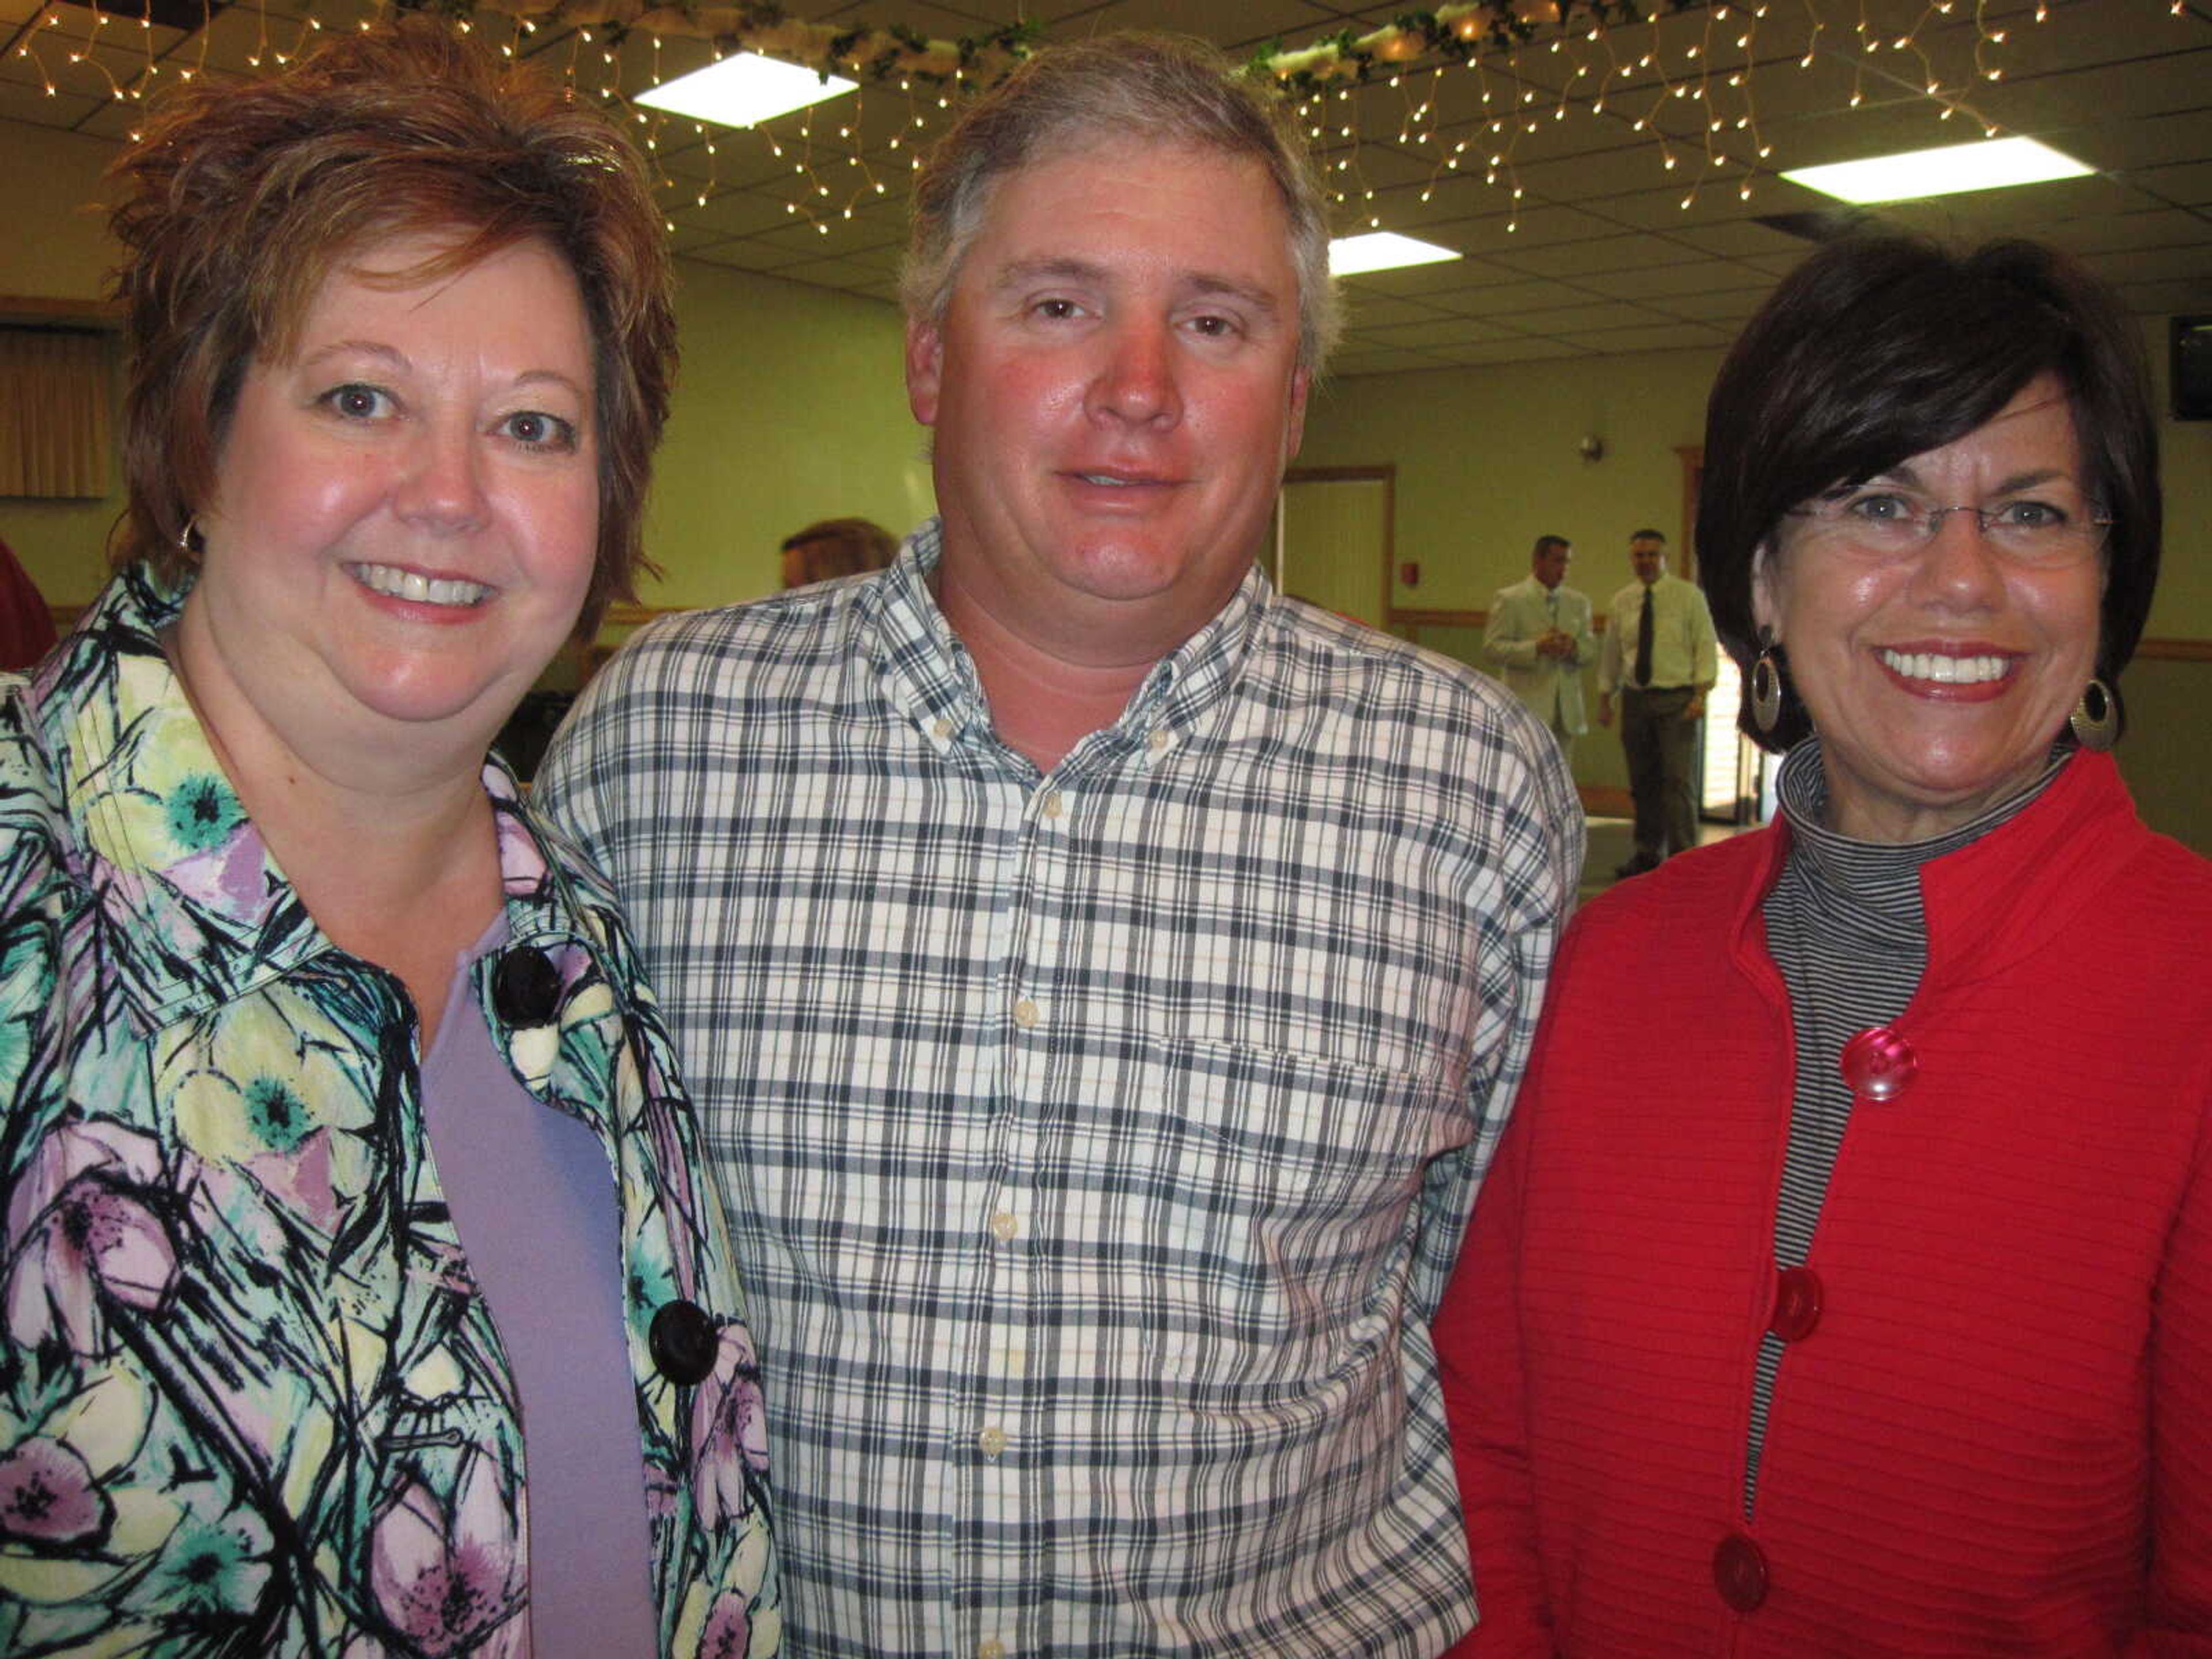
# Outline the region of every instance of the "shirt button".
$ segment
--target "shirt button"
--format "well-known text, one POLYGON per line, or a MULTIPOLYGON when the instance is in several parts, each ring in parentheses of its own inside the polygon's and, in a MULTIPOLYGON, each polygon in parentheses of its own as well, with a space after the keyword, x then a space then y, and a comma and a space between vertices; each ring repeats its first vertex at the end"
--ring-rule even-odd
POLYGON ((1149 749, 1156 755, 1163 753, 1169 748, 1172 741, 1172 736, 1168 729, 1162 727, 1154 729, 1149 732, 1146 740, 1149 749))
POLYGON ((657 1368, 665 1377, 681 1386, 693 1386, 707 1378, 712 1371, 719 1352, 719 1334, 713 1321, 696 1304, 678 1298, 662 1305, 654 1315, 648 1329, 648 1347, 657 1368))
POLYGON ((491 989, 494 1009, 511 1028, 528 1028, 546 1024, 553 1019, 559 1006, 562 988, 560 973, 546 952, 534 946, 524 945, 505 951, 495 970, 491 989))
POLYGON ((1874 1026, 1860 1031, 1845 1044, 1840 1057, 1839 1069, 1844 1080, 1854 1094, 1878 1102, 1887 1102, 1898 1097, 1915 1078, 1917 1069, 1917 1054, 1911 1043, 1887 1026, 1874 1026))
POLYGON ((1011 1242, 1018 1235, 1019 1225, 1017 1218, 1010 1212, 1001 1211, 994 1214, 989 1224, 990 1231, 1001 1242, 1011 1242))
POLYGON ((978 1447, 988 1458, 997 1459, 1006 1449, 1008 1443, 1007 1437, 1002 1429, 995 1425, 986 1427, 979 1432, 976 1441, 978 1447))
POLYGON ((1741 1533, 1731 1533, 1723 1540, 1715 1553, 1713 1568, 1717 1587, 1725 1604, 1740 1613, 1751 1613, 1763 1604, 1769 1589, 1767 1563, 1758 1544, 1741 1533))
POLYGON ((1796 1343, 1811 1335, 1818 1324, 1822 1312, 1823 1287, 1818 1274, 1808 1267, 1801 1266, 1782 1270, 1778 1276, 1773 1309, 1768 1329, 1784 1343, 1796 1343))
POLYGON ((1055 790, 1047 793, 1041 807, 1045 818, 1056 820, 1062 817, 1065 808, 1061 792, 1055 790))
POLYGON ((1027 998, 1018 1000, 1014 1007, 1013 1015, 1016 1024, 1024 1030, 1034 1029, 1039 1023, 1042 1018, 1041 1011, 1034 1001, 1027 998))
POLYGON ((947 741, 952 737, 954 729, 951 722, 948 718, 939 716, 933 720, 929 728, 932 736, 939 741, 947 741))
POLYGON ((1006 1659, 1006 1649, 1004 1643, 995 1638, 989 1638, 980 1643, 976 1651, 978 1659, 1006 1659))

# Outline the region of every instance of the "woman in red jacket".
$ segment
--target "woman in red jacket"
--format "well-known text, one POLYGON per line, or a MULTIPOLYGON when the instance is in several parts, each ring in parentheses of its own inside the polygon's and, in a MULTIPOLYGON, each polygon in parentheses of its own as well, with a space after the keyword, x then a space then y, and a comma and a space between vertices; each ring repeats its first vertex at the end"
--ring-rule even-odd
POLYGON ((1778 823, 1624 884, 1588 908, 1564 945, 1532 1066, 1437 1325, 1481 1618, 1466 1656, 2212 1654, 2212 989, 2198 966, 2212 926, 2212 866, 2141 826, 2109 754, 2121 724, 2118 684, 2148 612, 2161 538, 2154 431, 2136 337, 2106 295, 2057 254, 2015 242, 1957 258, 1917 241, 1877 238, 1817 252, 1779 288, 1724 363, 1709 406, 1698 545, 1717 626, 1752 672, 1746 728, 1782 761, 1778 823))

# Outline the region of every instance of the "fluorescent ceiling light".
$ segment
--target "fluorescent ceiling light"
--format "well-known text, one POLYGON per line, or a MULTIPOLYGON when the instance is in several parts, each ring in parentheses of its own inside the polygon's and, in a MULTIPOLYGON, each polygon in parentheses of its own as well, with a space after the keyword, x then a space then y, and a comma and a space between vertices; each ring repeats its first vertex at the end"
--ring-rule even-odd
POLYGON ((2095 170, 2033 139, 2014 137, 1944 147, 1784 172, 1784 179, 1856 204, 1912 199, 2081 176, 2095 170))
POLYGON ((782 114, 856 90, 856 83, 835 76, 824 77, 813 70, 753 53, 737 53, 636 95, 635 102, 690 118, 730 127, 749 127, 782 114))
POLYGON ((1395 233, 1377 232, 1332 240, 1328 253, 1331 274, 1340 276, 1458 259, 1463 256, 1458 252, 1395 233))

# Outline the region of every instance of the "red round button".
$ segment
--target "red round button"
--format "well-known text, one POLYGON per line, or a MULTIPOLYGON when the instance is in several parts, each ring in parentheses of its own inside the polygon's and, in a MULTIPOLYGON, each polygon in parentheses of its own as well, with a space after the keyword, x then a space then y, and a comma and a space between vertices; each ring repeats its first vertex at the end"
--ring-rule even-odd
POLYGON ((1716 1549, 1713 1564, 1715 1581, 1723 1600, 1735 1611, 1747 1613, 1754 1611, 1765 1601, 1769 1586, 1767 1565, 1762 1551, 1753 1540, 1740 1533, 1730 1533, 1716 1549))
POLYGON ((1823 1289, 1819 1275, 1808 1267, 1800 1266, 1782 1270, 1778 1276, 1773 1308, 1768 1329, 1784 1342, 1795 1343, 1810 1335, 1818 1325, 1822 1310, 1823 1289))
POLYGON ((1854 1094, 1882 1103, 1896 1097, 1911 1083, 1917 1072, 1917 1055, 1910 1042, 1887 1026, 1874 1026, 1860 1031, 1845 1044, 1840 1057, 1840 1075, 1854 1094))

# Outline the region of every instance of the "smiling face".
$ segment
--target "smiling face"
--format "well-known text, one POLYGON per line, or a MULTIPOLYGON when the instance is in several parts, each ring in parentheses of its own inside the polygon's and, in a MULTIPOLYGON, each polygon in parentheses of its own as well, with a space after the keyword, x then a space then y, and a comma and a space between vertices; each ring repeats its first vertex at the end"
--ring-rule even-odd
POLYGON ((1109 668, 1157 660, 1200 629, 1225 602, 1262 544, 1284 467, 1297 447, 1308 383, 1298 357, 1298 295, 1284 207, 1259 161, 1183 148, 1114 143, 1051 152, 997 184, 939 322, 908 325, 908 397, 916 418, 933 428, 934 483, 945 530, 939 597, 956 629, 980 612, 994 628, 1061 662, 1109 668))
MULTIPOLYGON (((1820 736, 1834 828, 1858 838, 1893 842, 1923 839, 1965 822, 2032 781, 2094 671, 2105 573, 2100 557, 2044 569, 2006 559, 1981 532, 1972 514, 1956 513, 1916 555, 1887 562, 1858 557, 1798 517, 1784 520, 1778 556, 1763 549, 1753 572, 1753 615, 1787 649, 1790 676, 1820 736)), ((2046 374, 2033 380, 1993 419, 1955 442, 1911 458, 1875 481, 1944 505, 1989 505, 2008 499, 2035 499, 2037 485, 2085 482, 2070 405, 2057 380, 2046 374)))
POLYGON ((250 362, 219 455, 216 498, 198 517, 207 551, 179 630, 187 679, 210 714, 258 721, 299 754, 328 753, 330 744, 452 741, 477 754, 574 627, 593 571, 599 503, 592 335, 577 283, 565 261, 544 242, 518 242, 450 276, 398 289, 362 276, 409 268, 443 245, 411 237, 374 246, 331 271, 307 312, 289 361, 250 362))

